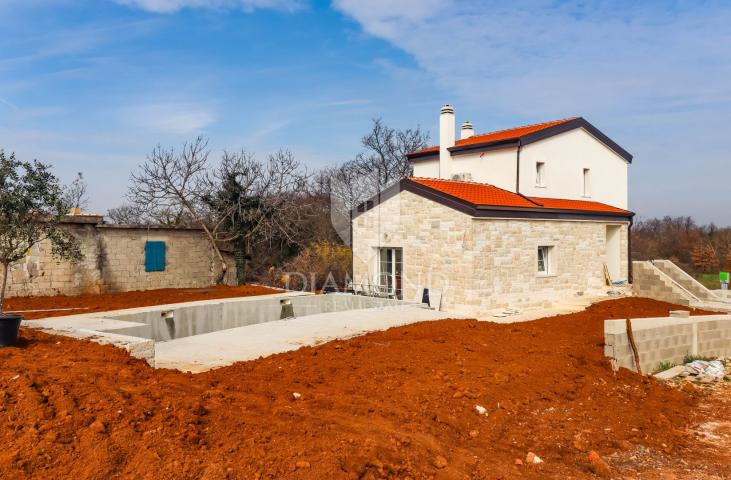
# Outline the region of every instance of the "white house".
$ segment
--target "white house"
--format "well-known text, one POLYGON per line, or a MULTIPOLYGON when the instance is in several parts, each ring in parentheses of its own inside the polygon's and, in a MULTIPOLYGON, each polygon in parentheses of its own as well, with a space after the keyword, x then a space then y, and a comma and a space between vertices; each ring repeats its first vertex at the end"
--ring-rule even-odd
POLYGON ((627 280, 631 274, 629 262, 629 232, 634 214, 628 210, 628 169, 633 156, 584 119, 577 117, 476 135, 470 122, 462 124, 460 139, 455 139, 455 109, 445 104, 440 113, 439 145, 409 154, 415 175, 392 186, 353 212, 354 281, 383 287, 406 299, 420 299, 424 288, 442 293, 442 307, 477 314, 504 307, 544 306, 559 299, 575 295, 597 295, 606 291, 607 271, 612 281, 627 280))

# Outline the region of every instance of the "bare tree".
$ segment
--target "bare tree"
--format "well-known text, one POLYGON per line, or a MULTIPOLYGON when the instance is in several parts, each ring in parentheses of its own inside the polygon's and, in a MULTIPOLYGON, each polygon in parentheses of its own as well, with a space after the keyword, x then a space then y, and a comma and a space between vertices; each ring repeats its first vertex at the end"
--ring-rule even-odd
POLYGON ((125 204, 108 210, 107 215, 112 224, 153 225, 162 225, 176 227, 193 226, 197 224, 186 211, 179 208, 175 209, 167 208, 142 208, 133 204, 125 204))
POLYGON ((110 219, 111 223, 118 224, 146 224, 145 220, 139 208, 128 204, 126 204, 119 207, 109 209, 106 216, 110 219))
POLYGON ((372 130, 362 138, 361 143, 364 149, 353 161, 353 165, 358 173, 362 175, 376 172, 379 190, 403 178, 411 175, 413 170, 406 154, 428 147, 429 133, 422 131, 420 127, 413 129, 399 130, 386 126, 381 118, 373 119, 372 130))
POLYGON ((185 144, 180 152, 176 152, 173 148, 165 149, 158 145, 147 158, 146 162, 138 167, 138 172, 131 174, 131 184, 127 198, 144 214, 157 211, 185 212, 197 226, 203 229, 221 266, 221 273, 216 283, 221 283, 225 276, 227 267, 216 240, 216 226, 221 225, 215 223, 213 228, 209 227, 208 205, 203 199, 211 195, 210 186, 207 180, 209 149, 207 140, 199 136, 193 142, 185 144))
POLYGON ((709 243, 698 243, 691 252, 691 256, 693 263, 697 269, 703 272, 711 271, 717 269, 719 265, 719 259, 715 248, 709 243))
POLYGON ((63 188, 63 194, 65 202, 72 208, 75 208, 83 211, 89 207, 88 186, 81 172, 78 172, 74 180, 68 185, 63 188))

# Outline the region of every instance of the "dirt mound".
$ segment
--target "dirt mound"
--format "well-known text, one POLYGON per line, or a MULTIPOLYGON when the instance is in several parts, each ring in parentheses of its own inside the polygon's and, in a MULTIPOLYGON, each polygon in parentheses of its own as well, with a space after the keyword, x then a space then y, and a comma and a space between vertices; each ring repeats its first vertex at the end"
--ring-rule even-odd
MULTIPOLYGON (((639 449, 692 459, 693 438, 684 432, 699 399, 624 370, 614 373, 603 356, 603 319, 665 315, 677 307, 646 299, 623 299, 596 304, 584 312, 519 324, 500 325, 486 322, 451 320, 422 323, 234 365, 198 375, 153 369, 113 348, 23 329, 20 347, 0 349, 0 478, 154 478, 158 479, 357 478, 594 478, 588 459, 590 450, 609 460, 614 452, 639 449), (533 451, 544 463, 529 465, 523 460, 533 451)), ((725 467, 705 455, 693 469, 701 475, 704 468, 719 472, 725 467)))
POLYGON ((89 313, 145 306, 161 305, 175 303, 236 297, 241 297, 278 293, 282 291, 254 284, 233 287, 227 286, 212 286, 207 288, 175 289, 163 289, 100 294, 85 294, 77 296, 51 296, 29 297, 15 297, 8 299, 6 310, 11 311, 19 311, 27 319, 34 319, 76 314, 89 313), (27 310, 37 310, 31 313, 27 310), (52 309, 61 309, 56 311, 52 309))

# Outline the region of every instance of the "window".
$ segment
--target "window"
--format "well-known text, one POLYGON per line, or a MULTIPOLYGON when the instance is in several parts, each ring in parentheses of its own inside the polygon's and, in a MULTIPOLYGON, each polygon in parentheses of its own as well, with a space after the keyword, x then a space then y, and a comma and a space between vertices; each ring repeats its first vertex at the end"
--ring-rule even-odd
POLYGON ((543 162, 537 162, 536 165, 536 186, 545 186, 545 163, 543 162))
POLYGON ((583 172, 583 196, 586 197, 590 197, 591 195, 590 182, 590 169, 584 167, 583 172))
POLYGON ((540 246, 537 250, 537 271, 539 275, 547 275, 551 273, 553 268, 552 263, 552 257, 553 247, 549 246, 540 246))
POLYGON ((145 272, 156 272, 165 271, 165 252, 166 246, 164 241, 147 241, 145 245, 145 272))

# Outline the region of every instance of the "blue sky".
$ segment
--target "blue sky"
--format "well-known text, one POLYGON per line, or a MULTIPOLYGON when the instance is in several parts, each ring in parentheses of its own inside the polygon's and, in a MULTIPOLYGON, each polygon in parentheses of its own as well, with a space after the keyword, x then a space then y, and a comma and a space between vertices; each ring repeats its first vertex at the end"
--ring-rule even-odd
POLYGON ((636 156, 631 171, 631 206, 642 218, 659 215, 692 215, 700 221, 731 225, 729 182, 731 175, 731 28, 731 3, 718 1, 551 1, 333 0, 0 0, 0 148, 53 164, 64 182, 81 170, 89 180, 93 210, 102 211, 122 203, 130 172, 158 142, 169 147, 201 134, 209 137, 213 151, 244 148, 262 156, 281 147, 291 149, 302 162, 314 168, 347 160, 359 151, 358 142, 375 116, 398 128, 422 125, 436 138, 439 107, 446 102, 455 105, 458 122, 469 118, 480 132, 581 114, 636 156))

